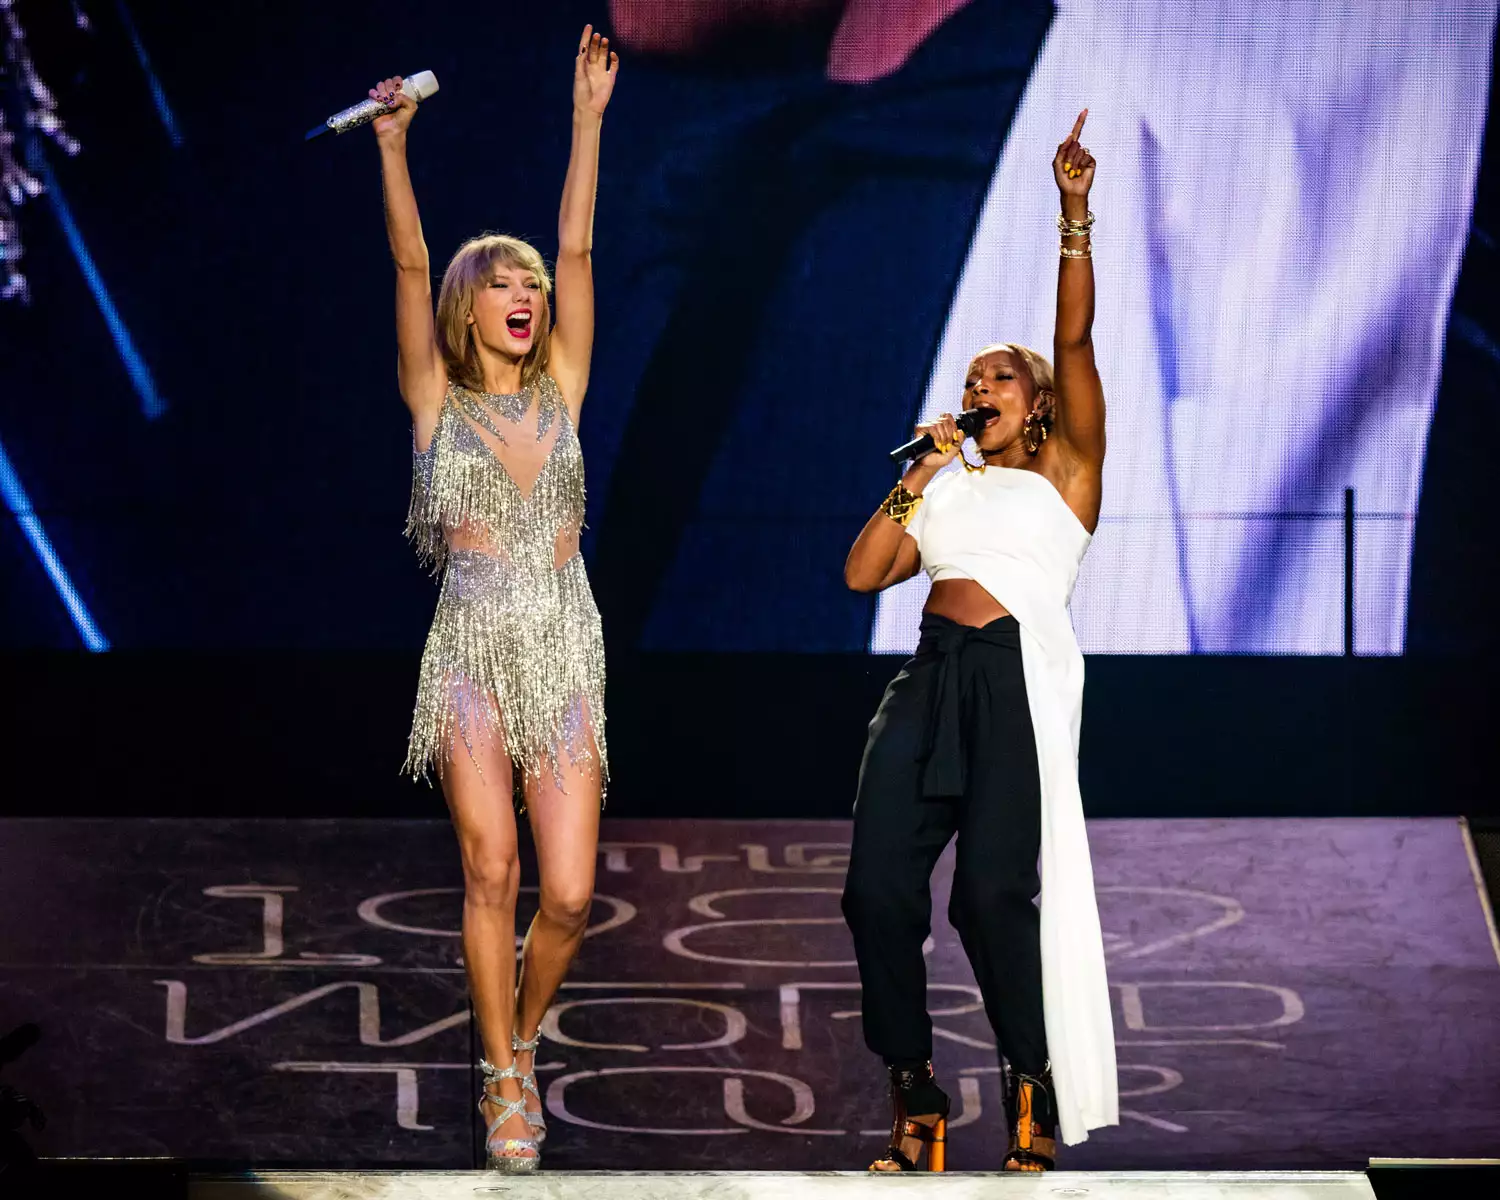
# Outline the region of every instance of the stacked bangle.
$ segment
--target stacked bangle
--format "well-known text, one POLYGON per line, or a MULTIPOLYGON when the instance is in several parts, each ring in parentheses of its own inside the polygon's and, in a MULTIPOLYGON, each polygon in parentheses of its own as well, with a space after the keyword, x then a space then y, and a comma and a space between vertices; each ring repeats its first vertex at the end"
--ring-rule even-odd
POLYGON ((1095 215, 1091 210, 1083 221, 1072 221, 1060 213, 1057 218, 1057 226, 1062 239, 1075 238, 1084 238, 1083 244, 1075 247, 1067 245, 1065 240, 1060 241, 1059 253, 1062 258, 1091 258, 1091 232, 1095 222, 1095 215))
POLYGON ((1057 218, 1057 226, 1060 234, 1064 236, 1089 236, 1097 218, 1093 212, 1089 211, 1085 219, 1081 221, 1070 220, 1060 213, 1057 218))

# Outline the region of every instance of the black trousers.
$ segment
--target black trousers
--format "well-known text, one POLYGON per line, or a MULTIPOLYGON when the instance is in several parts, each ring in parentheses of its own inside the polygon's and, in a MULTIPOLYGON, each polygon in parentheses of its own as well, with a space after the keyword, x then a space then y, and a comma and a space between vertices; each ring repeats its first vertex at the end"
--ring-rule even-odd
POLYGON ((1040 1076, 1047 1062, 1039 940, 1040 782, 1022 667, 1019 624, 1008 616, 978 630, 931 614, 924 617, 918 652, 892 681, 873 720, 859 776, 851 857, 842 905, 854 942, 863 991, 863 1027, 867 1046, 888 1063, 914 1066, 932 1058, 932 1028, 926 1005, 926 965, 921 948, 931 928, 931 871, 950 839, 957 835, 957 863, 948 914, 973 968, 1001 1053, 1017 1071, 1040 1076))

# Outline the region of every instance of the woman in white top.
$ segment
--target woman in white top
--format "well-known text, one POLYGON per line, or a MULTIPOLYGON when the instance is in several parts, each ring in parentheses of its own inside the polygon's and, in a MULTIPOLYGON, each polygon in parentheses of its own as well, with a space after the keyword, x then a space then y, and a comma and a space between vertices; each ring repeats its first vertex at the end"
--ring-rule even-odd
POLYGON ((950 913, 975 972, 1006 1069, 1007 1170, 1042 1171, 1054 1166, 1057 1129, 1069 1144, 1117 1118, 1113 1030, 1076 773, 1083 662, 1066 611, 1076 573, 1099 517, 1105 439, 1103 395, 1091 338, 1094 298, 1088 201, 1096 163, 1079 141, 1087 111, 1055 154, 1053 168, 1062 203, 1054 363, 1018 344, 988 347, 970 365, 962 406, 992 413, 975 439, 976 461, 935 478, 961 455, 962 437, 951 414, 918 427, 937 447, 915 462, 859 535, 846 562, 845 581, 855 591, 876 592, 927 570, 933 581, 917 652, 891 684, 874 719, 860 772, 852 856, 842 905, 860 961, 865 1041, 889 1066, 894 1112, 891 1146, 871 1170, 913 1170, 925 1146, 930 1170, 944 1170, 948 1097, 933 1080, 923 944, 931 929, 930 873, 944 847, 957 834, 957 859, 950 913))

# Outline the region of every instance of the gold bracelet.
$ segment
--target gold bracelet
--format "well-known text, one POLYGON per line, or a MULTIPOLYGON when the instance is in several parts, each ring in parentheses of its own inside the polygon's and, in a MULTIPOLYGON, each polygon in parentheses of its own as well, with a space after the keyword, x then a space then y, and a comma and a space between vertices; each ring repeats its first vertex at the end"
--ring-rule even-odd
POLYGON ((1061 257, 1069 259, 1091 259, 1091 244, 1086 243, 1083 247, 1074 248, 1060 243, 1059 252, 1061 257))
POLYGON ((1089 211, 1084 221, 1072 221, 1059 212, 1057 219, 1057 228, 1062 236, 1085 236, 1089 234, 1095 223, 1096 218, 1093 212, 1089 211))
POLYGON ((923 497, 910 492, 903 483, 898 483, 880 505, 881 511, 904 528, 908 526, 922 502, 923 497))

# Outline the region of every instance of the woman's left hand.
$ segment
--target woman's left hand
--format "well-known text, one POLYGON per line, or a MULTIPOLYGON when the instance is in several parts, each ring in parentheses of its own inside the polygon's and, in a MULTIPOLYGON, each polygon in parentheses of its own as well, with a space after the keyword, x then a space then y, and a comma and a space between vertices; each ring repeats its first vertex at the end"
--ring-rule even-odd
POLYGON ((608 39, 595 32, 590 24, 584 29, 575 63, 575 74, 573 94, 575 110, 601 116, 609 102, 617 75, 619 60, 617 54, 610 51, 608 39))
POLYGON ((1059 146, 1054 159, 1054 176, 1063 197, 1071 196, 1087 197, 1094 179, 1096 162, 1088 150, 1079 141, 1088 113, 1086 108, 1079 115, 1067 139, 1059 146))

